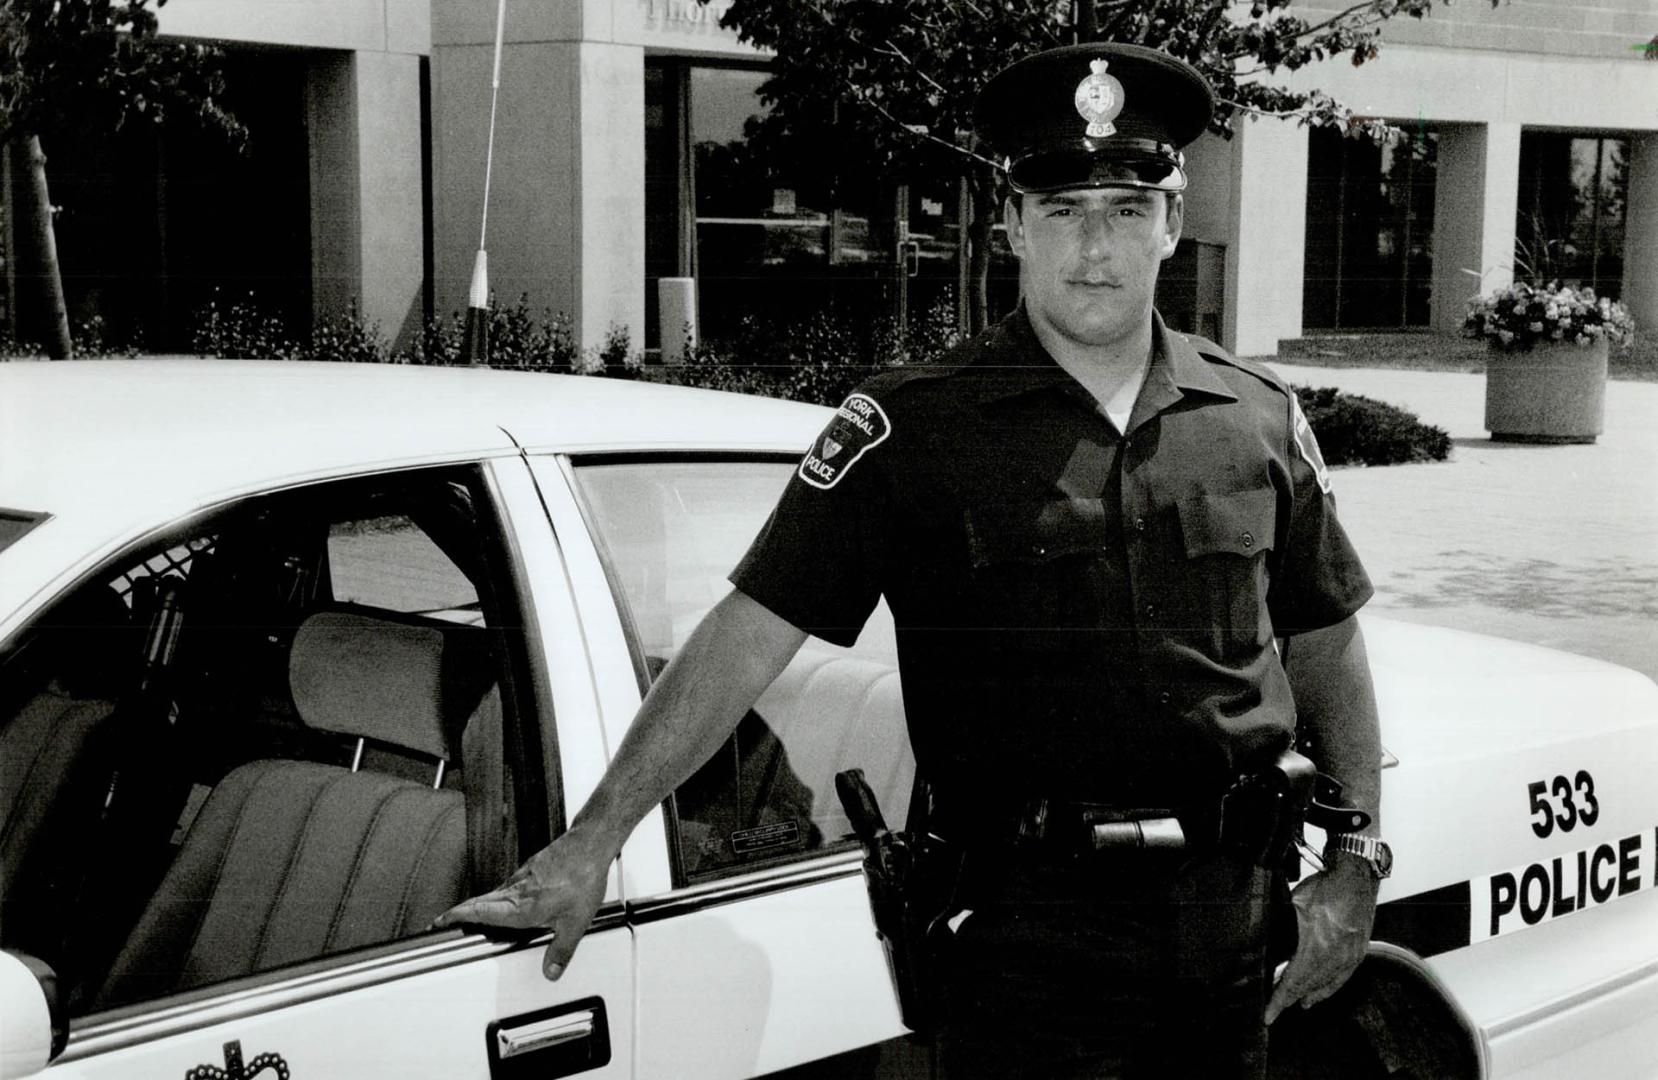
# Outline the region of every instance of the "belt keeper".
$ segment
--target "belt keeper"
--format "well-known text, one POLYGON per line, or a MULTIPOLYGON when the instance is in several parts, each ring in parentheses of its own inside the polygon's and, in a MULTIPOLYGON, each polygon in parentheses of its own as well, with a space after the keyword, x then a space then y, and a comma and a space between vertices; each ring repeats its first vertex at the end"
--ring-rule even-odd
POLYGON ((1185 835, 1178 819, 1172 817, 1139 820, 1094 823, 1091 827, 1092 846, 1096 850, 1116 848, 1179 849, 1185 847, 1185 835))

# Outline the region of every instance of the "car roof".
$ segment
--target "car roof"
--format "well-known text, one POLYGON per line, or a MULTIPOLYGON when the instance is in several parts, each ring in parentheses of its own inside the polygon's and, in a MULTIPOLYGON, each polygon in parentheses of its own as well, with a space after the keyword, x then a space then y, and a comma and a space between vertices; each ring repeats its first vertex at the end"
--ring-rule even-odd
POLYGON ((181 359, 0 363, 0 507, 57 514, 100 505, 189 503, 327 475, 536 450, 587 452, 688 448, 802 451, 827 414, 817 406, 634 381, 483 369, 317 362, 181 359))

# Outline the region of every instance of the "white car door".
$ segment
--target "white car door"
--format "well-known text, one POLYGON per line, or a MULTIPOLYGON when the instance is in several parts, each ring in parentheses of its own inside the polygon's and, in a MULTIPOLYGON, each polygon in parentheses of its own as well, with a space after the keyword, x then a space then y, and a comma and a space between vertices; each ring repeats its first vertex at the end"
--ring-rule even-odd
MULTIPOLYGON (((890 616, 881 608, 854 651, 811 640, 720 751, 635 833, 622 855, 625 894, 638 948, 639 1078, 736 1077, 776 1073, 813 1062, 837 1076, 855 1076, 882 1067, 925 1072, 925 1061, 905 1038, 865 895, 858 850, 834 792, 834 774, 855 765, 865 769, 890 820, 902 822, 914 775, 899 696, 890 616)), ((794 465, 794 457, 659 453, 532 458, 578 593, 610 742, 618 743, 639 702, 641 684, 661 670, 708 607, 729 589, 725 579, 773 506, 794 465), (578 536, 596 538, 593 549, 581 551, 578 536)))
MULTIPOLYGON (((65 1051, 42 1075, 127 1080, 430 1076, 452 1078, 630 1077, 634 1071, 634 948, 614 875, 610 895, 579 955, 558 983, 547 982, 539 970, 544 939, 491 940, 457 930, 423 931, 430 914, 390 940, 176 990, 101 1000, 110 983, 91 976, 65 1051)), ((509 834, 495 864, 501 873, 563 821, 559 792, 588 782, 605 755, 582 633, 556 544, 524 459, 505 457, 494 461, 358 478, 241 501, 162 541, 162 556, 128 551, 129 572, 112 580, 116 588, 145 576, 177 578, 186 635, 200 610, 188 580, 215 565, 226 583, 252 580, 249 566, 224 574, 233 550, 318 534, 314 524, 325 522, 326 545, 282 551, 272 565, 296 570, 277 592, 303 609, 339 608, 441 633, 493 632, 494 678, 509 747, 495 749, 518 784, 494 792, 509 834), (471 529, 427 527, 434 513, 471 529), (572 774, 541 776, 545 763, 561 761, 572 774), (539 761, 514 756, 511 746, 534 747, 539 761), (302 508, 306 528, 284 529, 302 508)), ((329 821, 313 808, 301 847, 279 876, 287 906, 246 934, 278 937, 277 918, 303 918, 310 896, 288 896, 310 851, 328 852, 329 821)), ((283 620, 240 608, 208 636, 215 648, 278 648, 283 620)), ((173 841, 175 870, 192 846, 194 826, 210 818, 217 789, 200 780, 173 841)), ((448 790, 468 792, 488 770, 489 751, 474 740, 449 761, 448 790)), ((265 824, 251 816, 237 822, 221 867, 236 865, 236 843, 265 824)), ((336 870, 357 879, 377 871, 362 848, 336 870)), ((319 898, 339 883, 325 871, 306 877, 319 898)), ((191 722, 192 699, 182 693, 172 707, 178 726, 191 722)), ((293 717, 271 717, 290 742, 301 737, 293 717)), ((178 650, 181 665, 212 650, 192 645, 178 650)), ((218 686, 205 671, 178 685, 218 686)), ((487 712, 481 704, 466 723, 468 738, 487 712)), ((251 679, 265 666, 249 662, 238 670, 251 679)), ((48 942, 61 927, 45 925, 36 938, 48 942)), ((305 762, 344 776, 344 765, 305 762)), ((224 889, 214 889, 205 904, 221 905, 224 889)), ((396 789, 418 794, 429 780, 396 789)), ((62 682, 52 682, 41 694, 61 694, 62 682)), ((192 950, 190 963, 215 961, 192 950)))

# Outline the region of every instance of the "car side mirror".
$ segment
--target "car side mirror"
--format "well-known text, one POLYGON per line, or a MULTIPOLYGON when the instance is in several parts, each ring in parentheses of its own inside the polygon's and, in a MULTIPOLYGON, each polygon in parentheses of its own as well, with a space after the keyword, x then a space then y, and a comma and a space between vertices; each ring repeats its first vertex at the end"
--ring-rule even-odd
POLYGON ((48 964, 32 956, 10 950, 0 950, 0 1034, 0 1080, 20 1080, 42 1071, 65 1047, 69 1032, 68 1023, 59 994, 56 974, 48 964))

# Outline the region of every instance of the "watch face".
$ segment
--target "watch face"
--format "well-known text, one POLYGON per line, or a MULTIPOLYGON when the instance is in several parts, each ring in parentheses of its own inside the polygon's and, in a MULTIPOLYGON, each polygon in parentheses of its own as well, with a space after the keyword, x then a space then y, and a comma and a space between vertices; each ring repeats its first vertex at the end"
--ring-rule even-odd
POLYGON ((1393 854, 1390 847, 1385 841, 1377 840, 1375 844, 1375 864, 1380 878, 1385 878, 1390 875, 1393 863, 1393 854))

